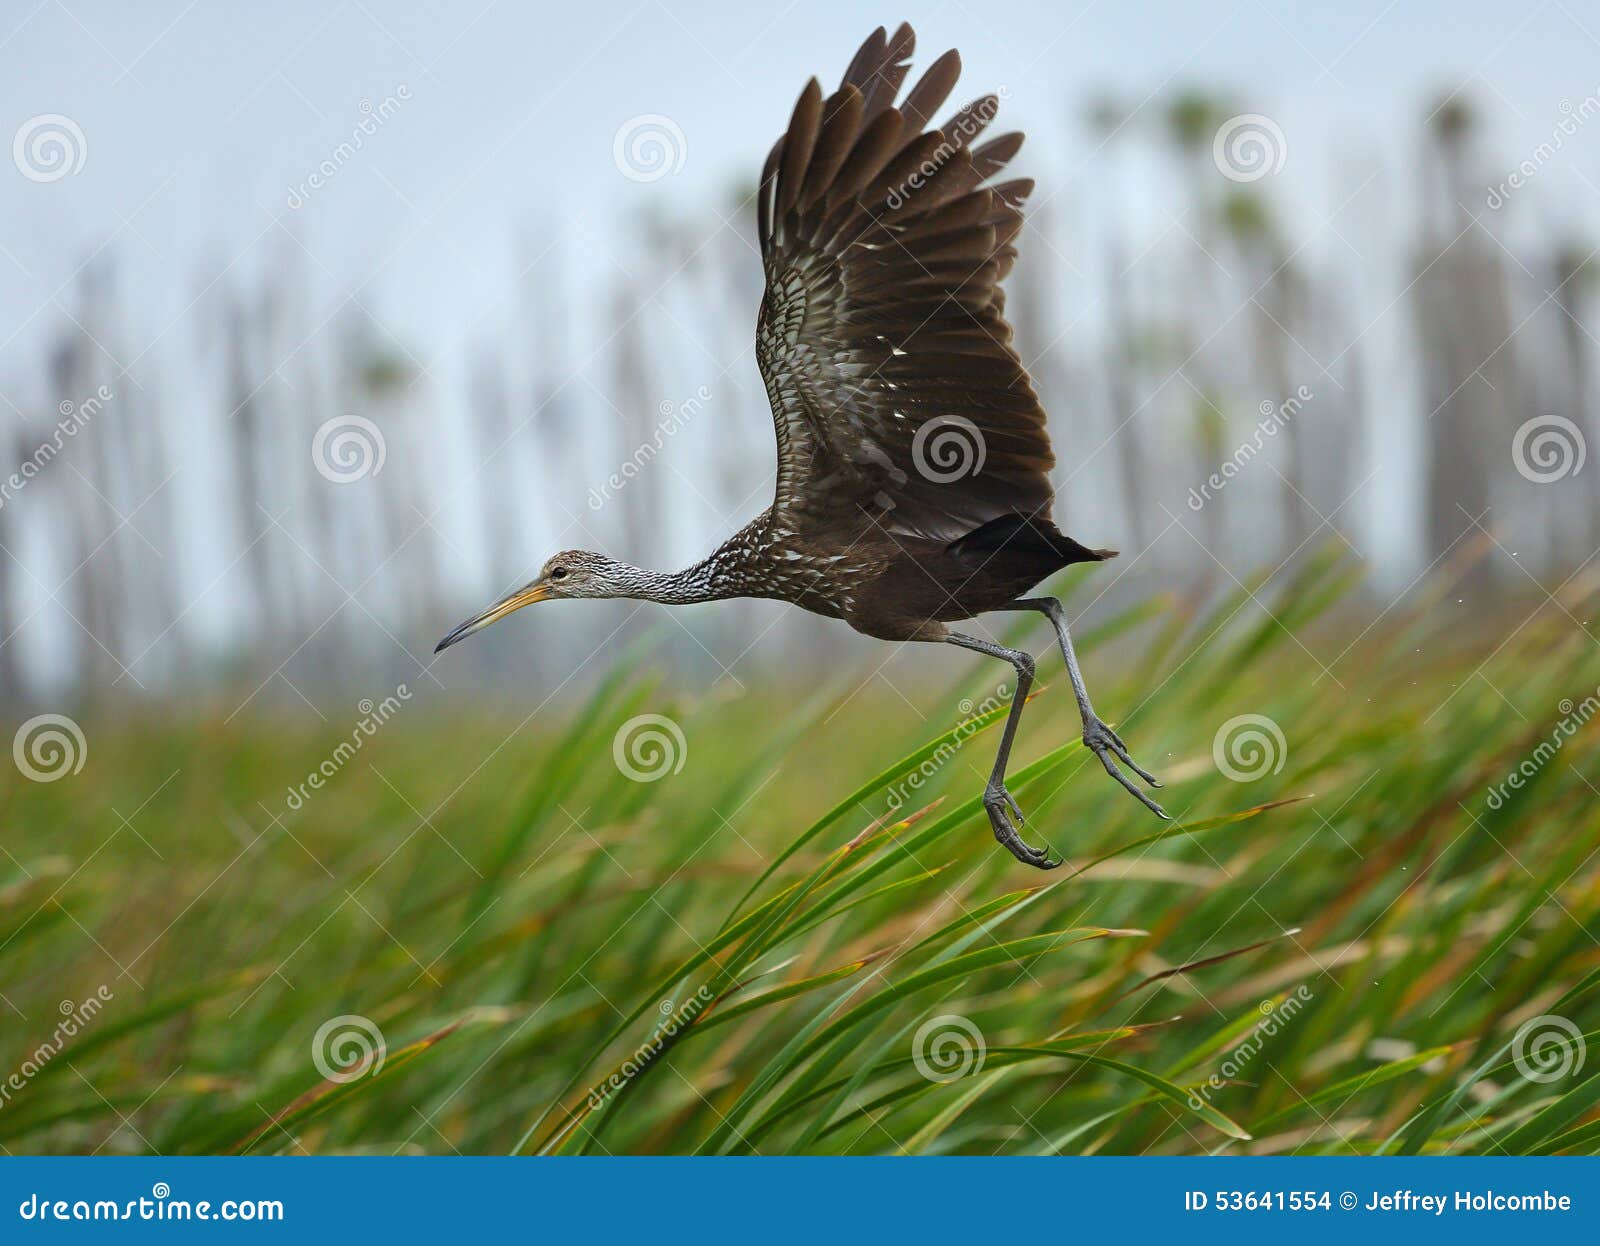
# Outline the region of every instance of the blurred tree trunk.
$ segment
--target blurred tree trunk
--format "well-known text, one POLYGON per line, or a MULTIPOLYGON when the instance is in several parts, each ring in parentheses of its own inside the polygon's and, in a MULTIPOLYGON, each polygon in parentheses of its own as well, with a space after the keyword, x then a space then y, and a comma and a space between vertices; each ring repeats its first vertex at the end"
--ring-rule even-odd
POLYGON ((503 359, 496 348, 486 346, 478 351, 471 368, 468 416, 478 431, 473 443, 486 460, 483 487, 474 491, 483 501, 483 536, 491 576, 497 593, 507 593, 530 577, 524 574, 529 555, 524 547, 526 536, 519 521, 517 502, 526 486, 518 471, 515 425, 503 359))
MULTIPOLYGON (((614 470, 623 463, 632 460, 639 447, 653 441, 659 416, 657 390, 651 378, 651 367, 641 319, 644 306, 638 291, 628 286, 618 286, 611 303, 616 331, 612 352, 613 388, 619 412, 614 412, 619 452, 611 456, 614 470)), ((652 458, 650 466, 633 477, 626 490, 627 504, 622 506, 625 559, 648 565, 652 557, 655 535, 660 532, 658 512, 660 461, 652 458)))
MULTIPOLYGON (((14 499, 0 506, 0 709, 13 710, 26 702, 28 693, 19 652, 18 635, 22 620, 17 591, 21 578, 18 568, 19 551, 17 545, 16 503, 14 499)), ((34 453, 34 445, 25 429, 17 428, 1 441, 8 462, 20 465, 34 453)))
MULTIPOLYGON (((103 447, 83 456, 83 467, 54 474, 65 495, 76 550, 68 554, 67 581, 60 587, 69 597, 80 654, 79 671, 89 688, 108 688, 117 673, 110 657, 114 603, 114 554, 108 554, 105 547, 113 526, 104 492, 96 480, 105 462, 103 447)), ((95 367, 91 355, 96 349, 80 329, 68 329, 51 356, 53 409, 59 417, 59 403, 80 403, 81 396, 94 392, 95 367)), ((92 445, 101 439, 97 429, 87 440, 92 445)))
POLYGON ((244 550, 245 586, 240 596, 243 617, 249 621, 240 630, 240 637, 258 658, 265 652, 264 640, 280 635, 279 596, 274 590, 276 574, 261 479, 264 460, 260 389, 251 362, 254 334, 253 318, 243 297, 229 292, 224 298, 221 327, 223 360, 223 415, 226 441, 232 464, 234 509, 238 540, 244 550))
POLYGON ((1144 428, 1135 412, 1136 330, 1128 296, 1129 264, 1121 233, 1122 221, 1115 214, 1124 200, 1123 139, 1131 114, 1115 98, 1103 97, 1090 102, 1086 118, 1092 133, 1098 134, 1107 170, 1107 195, 1113 215, 1104 245, 1106 264, 1107 349, 1103 364, 1104 392, 1122 497, 1122 517, 1135 548, 1142 552, 1149 543, 1152 530, 1149 505, 1150 458, 1144 441, 1144 428))
MULTIPOLYGON (((1495 455, 1509 462, 1515 389, 1509 342, 1512 327, 1502 266, 1476 231, 1469 214, 1472 115, 1455 99, 1437 108, 1432 121, 1436 172, 1425 207, 1427 224, 1413 288, 1415 323, 1421 345, 1427 454, 1426 480, 1427 558, 1439 557, 1477 521, 1489 526, 1495 455)), ((1471 573, 1476 581, 1485 574, 1488 563, 1480 561, 1471 573)))
MULTIPOLYGON (((1554 299, 1561 314, 1557 327, 1562 344, 1569 417, 1579 426, 1588 442, 1600 453, 1600 430, 1593 405, 1593 339, 1585 327, 1592 265, 1584 248, 1574 245, 1559 250, 1554 265, 1554 299)), ((1593 467, 1587 472, 1587 514, 1580 530, 1591 548, 1600 542, 1600 469, 1593 467)))

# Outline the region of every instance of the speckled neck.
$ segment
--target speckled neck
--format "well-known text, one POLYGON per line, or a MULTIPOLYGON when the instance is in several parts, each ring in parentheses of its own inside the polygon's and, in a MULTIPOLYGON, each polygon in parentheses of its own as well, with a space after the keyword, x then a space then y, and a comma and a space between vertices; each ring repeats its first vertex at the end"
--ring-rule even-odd
POLYGON ((760 585, 752 583, 750 571, 767 529, 762 517, 732 536, 704 559, 680 571, 667 573, 632 569, 636 573, 638 590, 631 581, 629 595, 673 605, 689 604, 762 594, 760 585))

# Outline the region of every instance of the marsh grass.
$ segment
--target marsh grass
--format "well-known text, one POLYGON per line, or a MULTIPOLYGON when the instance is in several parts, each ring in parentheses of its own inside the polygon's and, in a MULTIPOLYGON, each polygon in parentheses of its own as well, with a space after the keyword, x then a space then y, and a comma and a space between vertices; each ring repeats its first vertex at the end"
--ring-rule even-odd
POLYGON ((958 706, 993 689, 987 663, 920 697, 918 707, 856 691, 856 679, 788 701, 772 690, 698 697, 632 656, 557 724, 410 706, 300 811, 285 811, 282 796, 346 730, 212 715, 91 721, 91 765, 71 781, 11 786, 0 890, 0 1077, 28 1060, 69 1002, 108 985, 113 1001, 0 1107, 0 1144, 10 1151, 694 1153, 1593 1152, 1600 1137, 1600 840, 1593 727, 1580 727, 1499 800, 1490 795, 1600 682, 1600 662, 1583 628, 1593 597, 1575 586, 1488 639, 1456 628, 1448 577, 1365 630, 1322 618, 1350 587, 1350 570, 1326 555, 1274 590, 1254 583, 1200 615, 1154 601, 1087 633, 1085 651, 1132 635, 1126 661, 1094 660, 1097 702, 1168 784, 1173 824, 1162 828, 1106 779, 1077 740, 1073 706, 1055 663, 1025 721, 1012 788, 1029 816, 1026 832, 1069 858, 1050 875, 1023 869, 995 847, 977 800, 1002 708, 961 726, 958 706), (688 746, 683 770, 653 783, 630 781, 612 761, 618 727, 643 712, 672 717, 688 746), (1212 746, 1224 721, 1263 715, 1282 731, 1281 765, 1239 782, 1220 771, 1212 746), (312 1059, 317 1029, 343 1014, 365 1017, 383 1033, 383 1055, 325 1080, 312 1059), (1553 1015, 1563 1042, 1542 1046, 1526 1023, 1553 1015), (888 797, 923 770, 913 800, 888 797))

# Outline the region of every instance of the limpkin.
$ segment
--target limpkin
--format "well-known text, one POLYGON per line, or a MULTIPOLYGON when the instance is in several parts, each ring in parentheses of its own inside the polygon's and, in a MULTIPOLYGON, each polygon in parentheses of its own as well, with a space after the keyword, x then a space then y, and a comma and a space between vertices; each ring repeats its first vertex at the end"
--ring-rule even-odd
POLYGON ((935 129, 927 124, 956 84, 960 56, 947 51, 896 106, 914 46, 914 32, 904 24, 891 37, 876 29, 853 58, 837 91, 826 97, 813 77, 764 165, 757 195, 758 235, 766 283, 757 323, 756 354, 774 418, 777 446, 776 490, 772 506, 701 561, 677 573, 655 573, 582 549, 553 555, 536 579, 455 628, 437 645, 439 650, 526 605, 556 598, 636 598, 672 605, 741 597, 777 599, 844 622, 875 639, 949 643, 1005 661, 1016 669, 1015 691, 983 802, 997 839, 1023 863, 1048 869, 1060 862, 1021 840, 1021 811, 1004 785, 1008 759, 1036 667, 1030 655, 946 626, 991 611, 1036 611, 1052 622, 1075 693, 1085 743, 1111 776, 1155 813, 1167 815, 1118 768, 1119 760, 1151 786, 1160 786, 1093 710, 1076 658, 1064 609, 1055 598, 1025 594, 1064 566, 1113 557, 1061 534, 1051 519, 1053 458, 1044 415, 1004 319, 1001 281, 1012 267, 1030 180, 994 181, 1023 143, 1020 132, 973 143, 997 112, 994 94, 974 100, 935 129))

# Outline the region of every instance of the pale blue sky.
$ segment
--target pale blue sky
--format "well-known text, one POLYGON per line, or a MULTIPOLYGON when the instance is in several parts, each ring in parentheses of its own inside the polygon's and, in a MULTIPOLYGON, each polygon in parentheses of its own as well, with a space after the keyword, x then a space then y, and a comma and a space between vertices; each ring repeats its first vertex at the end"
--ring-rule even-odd
POLYGON ((516 230, 581 217, 590 240, 626 228, 628 208, 650 198, 685 209, 724 198, 735 179, 751 177, 805 78, 814 72, 831 84, 870 25, 909 17, 919 30, 919 61, 958 44, 966 64, 962 90, 1008 89, 1007 117, 1030 128, 1029 168, 1052 190, 1100 172, 1076 113, 1087 93, 1110 89, 1133 103, 1182 83, 1230 86, 1243 109, 1272 115, 1287 133, 1291 158, 1277 189, 1290 195, 1343 152, 1373 144, 1404 158, 1429 100, 1464 84, 1509 152, 1546 138, 1563 100, 1582 99, 1600 82, 1600 19, 1566 0, 1525 7, 1484 2, 1230 3, 858 3, 754 4, 715 0, 579 4, 393 4, 370 0, 242 5, 212 0, 10 0, 0 30, 0 129, 9 136, 32 115, 60 112, 80 125, 89 151, 81 174, 49 186, 3 181, 5 280, 0 286, 0 340, 10 337, 87 254, 112 236, 160 328, 187 303, 202 262, 271 262, 269 249, 249 245, 281 214, 334 281, 375 281, 398 332, 425 342, 504 288, 507 249, 516 230), (669 115, 684 131, 688 153, 681 173, 645 186, 618 177, 610 155, 617 126, 641 112, 669 115), (285 212, 286 194, 352 132, 363 100, 378 101, 405 84, 412 96, 362 153, 298 212, 285 212))

